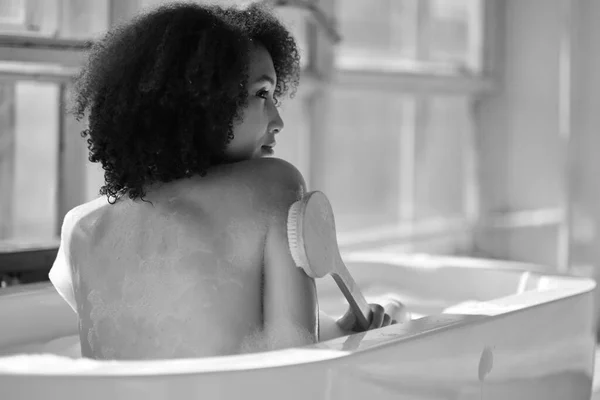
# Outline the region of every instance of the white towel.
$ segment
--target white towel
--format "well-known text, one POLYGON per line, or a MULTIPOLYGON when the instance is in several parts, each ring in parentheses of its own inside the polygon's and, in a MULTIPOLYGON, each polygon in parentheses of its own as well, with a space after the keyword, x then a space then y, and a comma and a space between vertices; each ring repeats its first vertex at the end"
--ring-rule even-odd
POLYGON ((49 273, 49 279, 57 291, 77 314, 77 310, 73 286, 71 270, 66 260, 62 243, 61 244, 57 257, 49 273))
POLYGON ((67 255, 66 247, 68 242, 67 240, 70 236, 72 228, 72 219, 70 213, 68 213, 63 223, 61 231, 61 239, 57 256, 49 273, 49 279, 57 291, 66 302, 70 305, 73 310, 77 313, 77 309, 74 292, 72 274, 67 255))

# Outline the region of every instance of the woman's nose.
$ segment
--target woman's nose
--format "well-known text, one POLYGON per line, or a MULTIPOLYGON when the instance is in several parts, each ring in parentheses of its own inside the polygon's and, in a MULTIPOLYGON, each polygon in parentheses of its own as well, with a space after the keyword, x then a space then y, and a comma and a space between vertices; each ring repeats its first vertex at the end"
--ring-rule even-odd
POLYGON ((284 127, 284 122, 281 117, 278 109, 273 105, 272 108, 272 115, 269 128, 269 131, 275 133, 279 133, 284 127))

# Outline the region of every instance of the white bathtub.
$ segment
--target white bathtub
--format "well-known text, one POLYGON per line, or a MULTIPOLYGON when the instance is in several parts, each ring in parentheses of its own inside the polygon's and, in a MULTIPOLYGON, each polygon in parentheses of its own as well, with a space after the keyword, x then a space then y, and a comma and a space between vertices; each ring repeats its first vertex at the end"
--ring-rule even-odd
MULTIPOLYGON (((78 358, 77 318, 50 285, 31 285, 0 292, 0 398, 6 400, 47 398, 68 399, 284 399, 288 400, 349 399, 526 399, 563 400, 590 399, 594 364, 593 280, 522 272, 535 266, 481 260, 376 254, 363 254, 346 257, 349 268, 366 295, 372 299, 387 293, 395 293, 416 313, 427 316, 410 322, 302 348, 265 353, 205 359, 140 362, 101 362, 78 358)), ((320 305, 327 313, 340 315, 347 306, 330 278, 318 282, 320 305)))

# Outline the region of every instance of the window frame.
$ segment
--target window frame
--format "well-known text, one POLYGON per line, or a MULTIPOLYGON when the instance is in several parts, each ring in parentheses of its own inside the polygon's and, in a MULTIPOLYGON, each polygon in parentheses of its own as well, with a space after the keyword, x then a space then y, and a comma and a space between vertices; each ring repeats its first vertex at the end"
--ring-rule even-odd
MULTIPOLYGON (((417 96, 429 96, 435 94, 463 94, 472 98, 473 134, 463 144, 467 154, 464 167, 467 182, 464 188, 464 216, 410 222, 362 232, 351 232, 340 235, 340 244, 346 252, 365 249, 373 250, 389 248, 389 243, 395 243, 399 251, 421 250, 448 252, 452 247, 452 238, 456 237, 456 248, 459 254, 464 254, 464 241, 460 235, 471 237, 467 252, 478 256, 511 258, 511 250, 495 248, 485 237, 489 232, 516 232, 523 229, 542 229, 555 226, 558 230, 557 268, 561 273, 569 270, 570 260, 572 205, 567 192, 557 207, 541 207, 523 209, 487 210, 485 202, 485 195, 482 191, 480 164, 486 160, 481 151, 478 136, 485 132, 488 125, 497 123, 499 118, 504 118, 507 111, 502 106, 490 105, 490 99, 503 91, 504 61, 513 54, 506 54, 505 44, 508 27, 506 16, 509 5, 503 0, 485 0, 482 4, 482 53, 480 75, 461 74, 455 75, 442 68, 436 73, 429 72, 436 67, 417 68, 424 72, 413 72, 407 71, 389 72, 362 70, 339 70, 334 73, 332 84, 359 88, 407 93, 417 96), (448 239, 442 247, 418 245, 441 237, 448 239), (488 251, 479 247, 483 242, 488 251)), ((565 18, 561 20, 557 30, 564 30, 561 43, 557 45, 561 52, 568 51, 574 23, 571 19, 577 6, 568 0, 555 7, 565 7, 565 18)), ((569 110, 569 76, 562 76, 560 100, 563 109, 569 110)), ((568 136, 570 124, 568 112, 563 110, 566 116, 561 117, 561 134, 566 138, 563 156, 569 154, 568 136)), ((562 178, 567 186, 573 177, 571 160, 562 178)), ((569 74, 569 60, 562 65, 563 74, 569 74)), ((513 7, 521 7, 515 2, 511 2, 513 7)))
MULTIPOLYGON (((452 68, 425 62, 416 62, 408 69, 397 68, 395 71, 375 70, 367 68, 341 68, 334 61, 329 85, 377 91, 387 91, 417 96, 417 102, 414 119, 419 120, 420 99, 424 96, 439 95, 463 95, 472 98, 474 104, 497 90, 497 81, 494 67, 497 56, 497 37, 498 33, 497 13, 502 11, 502 0, 483 0, 481 11, 481 19, 482 53, 480 62, 470 61, 481 70, 479 74, 465 73, 453 73, 452 68)), ((394 243, 405 250, 420 248, 419 243, 432 242, 434 237, 446 239, 442 247, 430 247, 431 251, 449 252, 455 237, 455 252, 465 248, 464 236, 472 237, 475 230, 481 223, 480 218, 477 173, 476 132, 464 140, 465 156, 463 172, 467 183, 464 188, 464 216, 451 215, 444 218, 430 218, 423 220, 415 220, 411 212, 405 222, 368 230, 338 233, 338 241, 343 253, 349 253, 365 249, 372 250, 383 249, 394 243)), ((415 160, 407 157, 407 165, 404 165, 403 170, 415 171, 415 160)), ((425 1, 419 1, 417 10, 421 19, 426 11, 425 1)), ((401 195, 411 197, 414 204, 414 190, 401 195)), ((313 135, 324 135, 326 132, 314 132, 313 135)))

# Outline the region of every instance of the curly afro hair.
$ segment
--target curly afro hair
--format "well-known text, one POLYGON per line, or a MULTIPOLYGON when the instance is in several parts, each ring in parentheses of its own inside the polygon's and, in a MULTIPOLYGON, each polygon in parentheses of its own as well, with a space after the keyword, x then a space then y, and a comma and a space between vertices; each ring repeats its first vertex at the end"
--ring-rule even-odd
POLYGON ((131 199, 143 198, 149 184, 167 182, 196 175, 204 176, 210 166, 225 162, 224 150, 233 137, 233 127, 247 101, 246 89, 250 52, 255 43, 263 45, 271 55, 278 80, 274 93, 276 101, 289 92, 293 96, 299 81, 299 53, 293 37, 264 5, 257 4, 241 9, 185 3, 172 3, 136 17, 129 23, 111 30, 100 40, 92 45, 87 63, 76 80, 73 112, 78 121, 88 117, 87 128, 80 133, 87 138, 90 162, 100 162, 104 170, 105 183, 99 191, 112 202, 127 194, 131 199))

